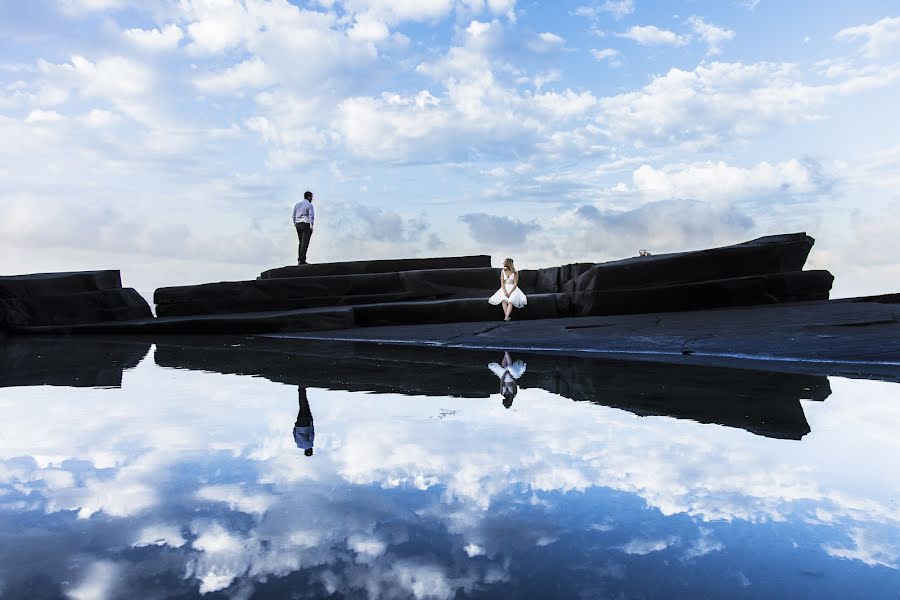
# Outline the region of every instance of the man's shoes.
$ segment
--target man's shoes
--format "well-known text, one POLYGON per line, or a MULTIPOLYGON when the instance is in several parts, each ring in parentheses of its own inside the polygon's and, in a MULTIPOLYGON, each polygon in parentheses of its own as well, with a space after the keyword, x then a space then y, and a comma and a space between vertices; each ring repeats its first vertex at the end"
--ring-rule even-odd
POLYGON ((309 264, 305 261, 302 261, 298 260, 298 266, 303 265, 309 264))

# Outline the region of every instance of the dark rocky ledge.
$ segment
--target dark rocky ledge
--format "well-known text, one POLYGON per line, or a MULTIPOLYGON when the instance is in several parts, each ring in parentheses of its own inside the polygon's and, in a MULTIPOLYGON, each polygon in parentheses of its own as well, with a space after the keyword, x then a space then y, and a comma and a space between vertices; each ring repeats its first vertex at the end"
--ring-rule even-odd
POLYGON ((47 273, 0 277, 0 331, 7 330, 13 331, 29 327, 77 325, 151 318, 152 314, 149 304, 133 288, 123 288, 119 271, 113 270, 47 273))
POLYGON ((491 257, 487 255, 428 258, 374 260, 288 266, 265 271, 260 275, 260 279, 288 278, 303 277, 386 273, 419 270, 483 268, 491 266, 491 257))
MULTIPOLYGON (((487 255, 437 258, 378 260, 285 267, 265 272, 258 279, 161 288, 153 294, 158 318, 152 318, 142 299, 120 286, 117 271, 88 274, 52 274, 55 284, 32 275, 28 293, 9 288, 7 320, 15 331, 38 333, 258 333, 297 332, 391 325, 442 324, 499 320, 500 310, 485 301, 499 286, 499 270, 491 268, 487 255)), ((749 242, 718 248, 628 259, 599 264, 583 262, 535 270, 520 270, 520 285, 529 298, 528 306, 513 313, 516 320, 540 320, 591 316, 703 310, 715 308, 777 304, 828 299, 833 277, 826 271, 802 271, 814 240, 803 232, 765 237, 749 242)))
MULTIPOLYGON (((520 285, 529 298, 529 306, 516 312, 516 319, 547 319, 576 316, 689 310, 827 299, 833 279, 827 271, 801 271, 815 240, 803 233, 771 236, 727 247, 620 260, 608 263, 580 263, 520 272, 520 285)), ((353 308, 348 326, 442 323, 495 320, 498 310, 484 302, 499 285, 499 271, 490 267, 488 256, 365 261, 286 267, 265 272, 259 279, 157 289, 154 299, 159 317, 187 317, 284 312, 345 307, 353 308)), ((246 330, 246 319, 222 319, 223 332, 246 330)), ((185 321, 184 333, 196 331, 197 320, 185 321)), ((312 320, 301 329, 312 330, 318 327, 312 320)), ((252 317, 261 324, 266 319, 252 317)), ((294 313, 294 323, 301 315, 294 313)))

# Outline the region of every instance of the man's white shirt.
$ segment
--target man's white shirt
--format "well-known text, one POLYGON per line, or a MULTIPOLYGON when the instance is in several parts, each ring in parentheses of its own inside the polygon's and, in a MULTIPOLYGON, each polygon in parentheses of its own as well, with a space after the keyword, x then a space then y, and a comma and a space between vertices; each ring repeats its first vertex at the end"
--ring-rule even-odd
POLYGON ((309 200, 304 199, 296 204, 293 211, 293 217, 294 223, 309 223, 311 227, 314 227, 314 223, 315 215, 313 205, 309 200))

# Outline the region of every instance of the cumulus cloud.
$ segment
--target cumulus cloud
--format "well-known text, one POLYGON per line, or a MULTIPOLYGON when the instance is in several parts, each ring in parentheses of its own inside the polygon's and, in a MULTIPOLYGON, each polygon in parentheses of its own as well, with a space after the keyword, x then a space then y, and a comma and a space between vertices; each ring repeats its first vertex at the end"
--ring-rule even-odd
POLYGON ((468 226, 469 233, 475 241, 481 244, 491 244, 497 246, 515 246, 524 244, 528 235, 540 229, 539 225, 534 222, 525 222, 502 216, 491 215, 483 213, 471 213, 460 216, 460 220, 468 226))
POLYGON ((900 77, 900 67, 886 67, 875 73, 851 74, 838 82, 820 85, 805 83, 796 65, 784 63, 714 63, 700 65, 690 72, 675 68, 656 78, 640 90, 600 99, 601 112, 598 120, 614 140, 638 145, 655 144, 673 145, 684 144, 694 147, 714 145, 728 139, 742 139, 753 135, 768 126, 819 119, 828 100, 865 90, 889 85, 900 77))
POLYGON ((538 34, 528 42, 528 47, 538 53, 545 53, 560 49, 565 46, 565 39, 559 35, 549 32, 542 32, 538 34))
POLYGON ((704 200, 738 200, 750 197, 768 196, 773 194, 796 195, 822 191, 827 184, 820 176, 820 167, 793 159, 785 162, 773 164, 763 162, 749 168, 736 167, 721 161, 666 166, 660 169, 645 164, 634 171, 632 180, 635 190, 645 197, 651 199, 688 198, 704 200))
POLYGON ((161 51, 174 50, 185 35, 179 26, 175 24, 169 24, 160 29, 156 28, 148 30, 134 28, 125 30, 123 34, 130 42, 143 49, 156 52, 161 51))
POLYGON ((265 87, 275 82, 275 77, 265 63, 258 56, 232 66, 220 73, 203 76, 195 80, 194 84, 201 92, 220 94, 232 94, 250 88, 260 88, 265 87))
POLYGON ((721 28, 706 22, 702 19, 696 16, 692 16, 687 20, 689 24, 697 37, 707 44, 708 48, 707 56, 716 55, 722 53, 722 45, 735 37, 735 32, 729 29, 721 28))
POLYGON ((597 21, 601 13, 607 13, 617 20, 635 12, 635 4, 634 0, 605 0, 602 4, 596 5, 580 6, 575 9, 574 14, 590 18, 597 21))
POLYGON ((662 29, 652 25, 647 26, 633 26, 624 32, 616 35, 623 38, 629 39, 643 46, 655 46, 660 45, 678 47, 687 45, 690 41, 689 37, 677 34, 667 29, 662 29))
POLYGON ((849 27, 841 30, 835 35, 835 39, 842 41, 859 41, 863 42, 861 47, 863 54, 871 58, 882 58, 900 48, 900 17, 886 17, 874 23, 849 27))
POLYGON ((601 62, 607 61, 607 64, 612 67, 617 67, 622 65, 621 55, 618 50, 611 48, 605 48, 603 49, 592 49, 591 54, 596 61, 601 62))
POLYGON ((79 15, 87 13, 103 11, 121 8, 124 4, 124 0, 57 0, 60 9, 65 13, 71 15, 79 15))

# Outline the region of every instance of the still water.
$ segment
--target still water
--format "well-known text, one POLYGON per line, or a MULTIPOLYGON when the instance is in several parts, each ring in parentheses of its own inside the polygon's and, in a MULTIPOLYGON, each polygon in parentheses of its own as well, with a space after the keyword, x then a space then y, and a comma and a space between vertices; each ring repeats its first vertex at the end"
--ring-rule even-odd
POLYGON ((449 352, 197 338, 139 343, 97 339, 11 341, 0 349, 0 594, 4 598, 232 597, 355 598, 899 598, 900 581, 900 386, 890 382, 706 367, 457 351, 449 352))

